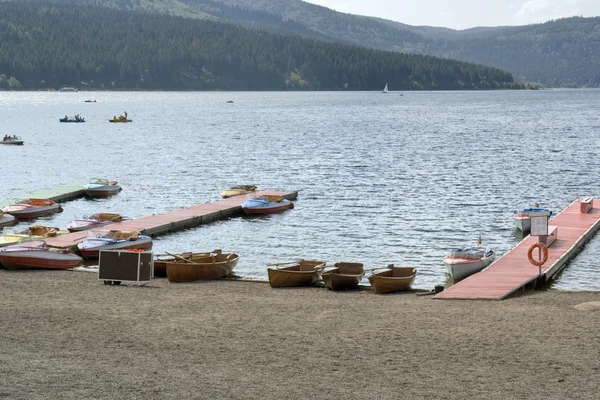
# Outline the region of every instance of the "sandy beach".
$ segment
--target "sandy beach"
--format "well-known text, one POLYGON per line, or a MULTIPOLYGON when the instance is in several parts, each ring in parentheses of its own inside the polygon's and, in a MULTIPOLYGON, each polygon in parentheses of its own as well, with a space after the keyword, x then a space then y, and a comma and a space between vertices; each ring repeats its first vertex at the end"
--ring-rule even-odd
POLYGON ((598 399, 600 368, 600 309, 582 310, 574 307, 581 303, 600 302, 600 292, 534 291, 499 302, 473 301, 442 301, 409 293, 376 296, 372 291, 331 292, 321 288, 272 289, 265 283, 218 281, 174 285, 160 278, 143 287, 103 285, 94 273, 66 271, 0 271, 0 398, 15 399, 323 399, 342 398, 373 399, 472 399, 598 399))

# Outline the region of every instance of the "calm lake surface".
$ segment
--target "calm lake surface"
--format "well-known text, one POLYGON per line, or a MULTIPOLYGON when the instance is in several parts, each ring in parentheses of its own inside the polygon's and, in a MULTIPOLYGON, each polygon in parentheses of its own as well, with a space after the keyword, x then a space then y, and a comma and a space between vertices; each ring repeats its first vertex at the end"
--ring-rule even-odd
MULTIPOLYGON (((303 258, 321 259, 331 263, 342 261, 363 262, 368 269, 389 264, 415 266, 418 272, 414 287, 429 289, 446 281, 443 258, 450 248, 475 245, 478 237, 501 256, 520 241, 511 221, 513 211, 537 203, 558 212, 582 195, 600 196, 600 90, 553 90, 547 91, 449 92, 353 92, 78 92, 0 92, 0 133, 23 136, 25 146, 0 146, 0 198, 17 198, 27 192, 96 177, 119 181, 124 190, 112 199, 78 200, 63 204, 64 212, 48 218, 41 223, 64 227, 73 219, 99 212, 114 212, 136 218, 219 199, 221 191, 234 184, 255 184, 264 189, 299 190, 295 209, 281 214, 256 218, 235 218, 155 238, 154 252, 206 251, 219 248, 241 254, 236 274, 265 280, 267 263, 303 258), (88 122, 81 124, 58 123, 64 115, 80 114, 88 122), (111 124, 107 120, 127 110, 132 124, 111 124), (84 103, 85 99, 96 99, 98 103, 84 103)), ((600 237, 590 241, 553 284, 563 290, 600 290, 600 237)))

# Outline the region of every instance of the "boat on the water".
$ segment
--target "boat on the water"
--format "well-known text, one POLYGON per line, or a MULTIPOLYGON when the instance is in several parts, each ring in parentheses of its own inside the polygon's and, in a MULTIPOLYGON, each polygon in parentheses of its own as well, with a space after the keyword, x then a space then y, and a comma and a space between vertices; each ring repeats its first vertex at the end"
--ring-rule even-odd
POLYGON ((47 199, 29 198, 7 206, 2 209, 3 212, 10 214, 19 219, 35 218, 36 217, 63 211, 62 207, 58 204, 51 200, 47 199))
POLYGON ((130 220, 132 218, 121 216, 120 214, 108 213, 98 213, 81 219, 77 219, 71 222, 67 226, 67 230, 70 232, 75 232, 87 230, 100 227, 119 222, 126 220, 130 220))
POLYGON ((117 181, 109 181, 106 179, 92 178, 88 184, 84 185, 84 192, 86 196, 91 197, 108 197, 118 193, 123 189, 119 186, 117 181))
POLYGON ((23 145, 24 143, 23 139, 22 138, 15 135, 11 136, 8 135, 4 136, 2 141, 0 141, 0 144, 9 145, 23 145))
POLYGON ((10 226, 15 224, 18 223, 17 219, 13 216, 9 214, 2 211, 0 211, 0 227, 10 226))
POLYGON ((491 264, 495 259, 495 252, 494 250, 481 247, 471 247, 469 248, 459 248, 451 250, 449 254, 445 257, 443 261, 446 266, 448 274, 456 281, 466 278, 466 277, 482 270, 491 264))
POLYGON ((173 263, 193 261, 195 259, 208 256, 214 253, 221 253, 221 250, 214 250, 211 252, 202 252, 198 253, 192 252, 176 253, 156 254, 154 257, 154 276, 165 277, 167 276, 167 263, 173 263))
POLYGON ((384 89, 383 88, 382 93, 387 93, 389 92, 388 88, 388 84, 386 82, 384 89))
POLYGON ((294 204, 288 200, 280 196, 266 195, 262 195, 247 200, 241 204, 243 212, 248 215, 259 214, 272 214, 277 213, 294 208, 294 204))
POLYGON ((526 208, 522 210, 515 212, 513 216, 513 220, 515 227, 525 234, 529 232, 531 228, 531 222, 530 213, 535 212, 548 212, 552 213, 552 211, 546 208, 533 207, 531 208, 526 208))
POLYGON ((94 99, 87 99, 85 100, 84 101, 84 102, 89 103, 94 103, 98 102, 94 99))
POLYGON ((301 259, 296 261, 283 263, 273 264, 270 266, 276 267, 267 269, 270 286, 274 288, 283 287, 292 287, 312 285, 318 281, 321 275, 322 271, 325 267, 326 263, 322 261, 307 260, 301 259))
POLYGON ((152 239, 148 236, 139 234, 137 231, 120 231, 116 230, 106 231, 89 230, 88 232, 87 239, 81 242, 77 246, 78 250, 84 258, 98 258, 100 250, 126 250, 130 249, 143 250, 148 250, 152 248, 152 239))
POLYGON ((327 288, 331 290, 336 290, 353 289, 357 288, 364 274, 364 267, 362 263, 355 263, 341 262, 334 264, 335 268, 322 273, 322 278, 327 288))
POLYGON ((68 231, 60 230, 59 228, 46 226, 34 225, 22 231, 14 233, 5 233, 0 236, 0 247, 10 246, 22 242, 27 241, 38 240, 53 237, 60 235, 68 234, 68 231))
POLYGON ((74 117, 69 117, 65 115, 64 119, 63 117, 58 120, 62 123, 81 123, 85 122, 85 118, 81 117, 78 115, 72 116, 74 117))
POLYGON ((381 294, 399 291, 409 290, 417 272, 415 268, 409 267, 396 267, 393 265, 389 265, 386 270, 370 275, 368 279, 375 292, 381 294))
POLYGON ((123 123, 132 122, 132 120, 130 119, 128 119, 128 115, 127 112, 124 112, 124 114, 117 117, 118 116, 113 116, 113 119, 109 119, 109 122, 116 123, 123 123))
POLYGON ((68 86, 64 86, 57 91, 62 92, 78 92, 78 89, 74 87, 68 86))
POLYGON ((166 263, 166 269, 167 277, 170 282, 192 282, 202 280, 210 280, 220 278, 230 274, 237 264, 239 259, 238 255, 234 253, 223 253, 219 251, 211 254, 192 258, 192 260, 170 262, 166 263))
POLYGON ((235 185, 237 186, 233 186, 226 190, 221 193, 221 194, 223 198, 227 198, 240 195, 252 193, 257 191, 258 190, 257 186, 253 185, 235 185))
POLYGON ((25 269, 71 269, 81 264, 83 259, 77 255, 67 250, 53 248, 49 248, 45 241, 29 241, 6 247, 0 249, 0 262, 5 268, 14 270, 25 269))

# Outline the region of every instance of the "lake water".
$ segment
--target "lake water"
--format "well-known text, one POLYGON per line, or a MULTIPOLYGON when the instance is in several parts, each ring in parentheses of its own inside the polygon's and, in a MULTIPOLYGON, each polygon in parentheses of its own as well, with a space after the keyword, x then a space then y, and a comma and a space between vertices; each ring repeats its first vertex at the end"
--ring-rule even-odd
MULTIPOLYGON (((219 199, 221 191, 234 184, 256 184, 261 188, 300 191, 295 209, 281 214, 257 218, 235 218, 155 238, 155 252, 205 251, 219 248, 241 254, 236 274, 265 280, 267 263, 302 258, 321 259, 331 263, 339 261, 363 262, 368 269, 389 264, 414 266, 419 270, 414 287, 429 289, 446 281, 443 258, 450 248, 476 244, 478 236, 501 255, 520 241, 512 222, 513 211, 537 203, 558 212, 580 196, 600 195, 599 90, 552 90, 548 91, 441 92, 391 92, 385 95, 378 92, 83 92, 0 92, 0 133, 23 136, 25 146, 0 146, 0 198, 15 198, 29 191, 101 177, 119 181, 124 191, 112 198, 92 201, 83 199, 64 203, 64 211, 42 222, 63 227, 72 219, 99 212, 115 212, 135 218, 219 199), (60 116, 79 114, 88 121, 83 124, 60 124, 60 116), (112 124, 107 121, 127 110, 132 124, 112 124), (83 103, 87 98, 97 99, 97 103, 83 103)), ((600 238, 594 238, 556 280, 554 287, 567 290, 600 290, 600 238)))

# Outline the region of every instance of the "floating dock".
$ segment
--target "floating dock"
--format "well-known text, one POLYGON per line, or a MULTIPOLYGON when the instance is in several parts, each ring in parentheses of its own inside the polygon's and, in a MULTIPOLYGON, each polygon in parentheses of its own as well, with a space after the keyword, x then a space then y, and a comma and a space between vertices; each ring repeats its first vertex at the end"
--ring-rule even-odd
POLYGON ((470 299, 501 300, 530 283, 538 280, 547 281, 557 274, 580 249, 600 228, 600 201, 593 200, 591 210, 585 213, 581 212, 582 206, 582 200, 577 200, 547 223, 556 231, 556 238, 548 248, 548 258, 545 264, 540 268, 531 264, 528 258, 528 251, 531 245, 538 242, 538 236, 529 236, 483 271, 470 276, 438 294, 433 298, 438 299, 470 299))
MULTIPOLYGON (((198 226, 202 224, 224 219, 242 213, 241 204, 251 196, 268 195, 281 196, 289 200, 297 199, 298 191, 288 192, 265 190, 246 195, 236 196, 165 213, 115 223, 95 230, 105 230, 137 231, 142 234, 150 236, 173 232, 198 226)), ((59 247, 71 247, 86 239, 89 231, 82 231, 46 239, 47 245, 59 247)))
MULTIPOLYGON (((73 200, 84 196, 84 183, 71 183, 48 189, 44 189, 28 193, 22 196, 15 197, 19 199, 34 198, 49 199, 55 202, 63 202, 73 200)), ((0 208, 12 203, 10 199, 0 200, 0 208)))

